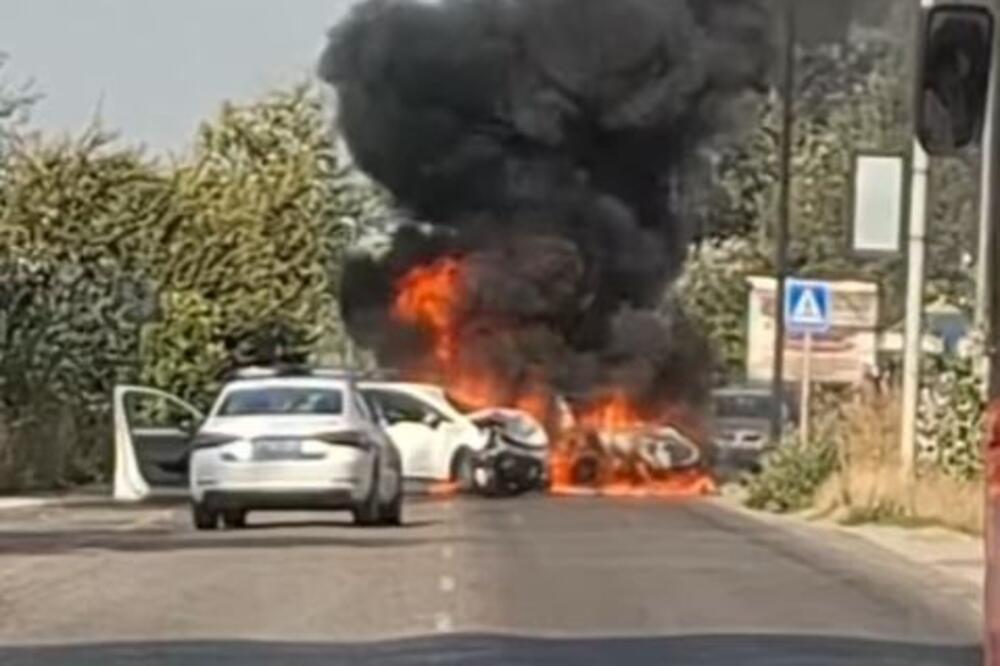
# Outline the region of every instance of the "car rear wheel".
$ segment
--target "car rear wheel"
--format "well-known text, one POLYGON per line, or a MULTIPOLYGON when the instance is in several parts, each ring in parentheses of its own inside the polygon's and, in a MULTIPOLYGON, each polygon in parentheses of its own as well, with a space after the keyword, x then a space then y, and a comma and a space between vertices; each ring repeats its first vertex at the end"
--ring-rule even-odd
POLYGON ((244 528, 246 525, 246 520, 247 512, 244 510, 227 510, 222 515, 225 528, 234 529, 244 528))
POLYGON ((217 528, 219 516, 218 513, 201 504, 195 503, 192 508, 192 516, 195 527, 199 530, 212 530, 217 528))
POLYGON ((452 481, 457 484, 459 491, 465 493, 473 492, 476 488, 476 481, 475 477, 476 469, 475 458, 473 453, 470 449, 463 447, 455 455, 451 467, 451 471, 452 481))
POLYGON ((381 508, 378 501, 380 480, 379 467, 379 463, 376 461, 372 478, 370 492, 363 502, 352 510, 354 522, 359 526, 371 526, 379 524, 381 517, 381 508))
POLYGON ((381 512, 381 522, 386 525, 395 526, 400 526, 403 522, 403 496, 402 487, 400 486, 395 494, 388 504, 382 507, 381 512))

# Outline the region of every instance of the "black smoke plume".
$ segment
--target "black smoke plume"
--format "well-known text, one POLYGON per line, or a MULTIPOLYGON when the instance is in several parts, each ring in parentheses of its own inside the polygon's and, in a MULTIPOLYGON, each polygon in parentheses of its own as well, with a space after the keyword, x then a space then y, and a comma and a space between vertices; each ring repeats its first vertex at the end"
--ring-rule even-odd
POLYGON ((343 290, 344 315, 355 339, 374 348, 385 365, 407 368, 431 354, 427 336, 402 324, 391 315, 396 283, 412 268, 446 256, 460 257, 465 265, 460 334, 463 360, 502 378, 511 396, 540 379, 563 394, 583 396, 614 386, 651 406, 672 400, 700 401, 707 387, 708 346, 679 311, 662 305, 664 290, 679 271, 694 231, 678 213, 678 187, 700 150, 729 129, 736 101, 767 84, 771 21, 760 0, 368 0, 332 31, 319 74, 338 91, 339 123, 354 158, 363 170, 392 192, 403 214, 394 236, 390 251, 379 256, 355 257, 347 268, 343 290))

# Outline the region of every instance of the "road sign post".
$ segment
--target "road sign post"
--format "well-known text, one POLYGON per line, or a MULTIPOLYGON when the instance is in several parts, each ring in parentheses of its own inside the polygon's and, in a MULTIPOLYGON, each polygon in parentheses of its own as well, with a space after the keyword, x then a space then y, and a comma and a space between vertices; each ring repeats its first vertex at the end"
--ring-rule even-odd
POLYGON ((785 318, 789 332, 801 334, 803 338, 803 346, 801 362, 800 415, 799 434, 801 442, 808 442, 810 435, 810 425, 812 369, 814 334, 828 331, 831 325, 832 288, 828 283, 795 279, 789 280, 784 306, 785 318))
POLYGON ((808 331, 804 335, 804 344, 802 364, 802 371, 800 425, 799 423, 801 441, 808 442, 810 435, 811 393, 811 385, 812 381, 811 374, 813 333, 808 331))

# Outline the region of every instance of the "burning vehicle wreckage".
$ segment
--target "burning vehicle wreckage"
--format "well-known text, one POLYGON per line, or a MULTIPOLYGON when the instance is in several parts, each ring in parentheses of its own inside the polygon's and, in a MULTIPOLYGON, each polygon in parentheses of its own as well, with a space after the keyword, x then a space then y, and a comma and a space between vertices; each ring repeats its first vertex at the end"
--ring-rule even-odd
MULTIPOLYGON (((344 269, 341 300, 344 319, 354 340, 373 351, 383 366, 400 369, 409 381, 437 383, 472 411, 504 408, 530 415, 549 437, 547 482, 555 492, 706 492, 711 490, 699 423, 710 394, 711 346, 669 294, 690 246, 707 224, 684 213, 716 146, 737 130, 743 103, 766 88, 769 74, 771 20, 761 0, 444 0, 433 3, 398 0, 368 0, 332 31, 318 74, 336 90, 338 127, 358 166, 391 194, 397 210, 385 224, 370 223, 344 269)), ((517 464, 480 465, 486 487, 504 488, 506 481, 484 478, 517 464)), ((511 460, 498 453, 485 461, 511 460)))

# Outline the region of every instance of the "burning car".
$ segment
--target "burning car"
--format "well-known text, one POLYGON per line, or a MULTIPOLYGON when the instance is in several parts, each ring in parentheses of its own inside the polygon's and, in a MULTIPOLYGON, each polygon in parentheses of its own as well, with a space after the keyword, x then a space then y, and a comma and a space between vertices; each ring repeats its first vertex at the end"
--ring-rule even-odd
POLYGON ((401 452, 404 477, 411 481, 429 483, 459 491, 480 493, 492 496, 516 494, 541 488, 547 475, 548 437, 543 428, 528 414, 520 410, 492 408, 470 412, 451 397, 444 388, 431 384, 379 381, 371 381, 361 384, 363 394, 381 413, 387 433, 401 452))
POLYGON ((653 481, 659 476, 677 471, 699 469, 703 463, 702 449, 692 440, 672 426, 637 426, 631 428, 608 432, 584 430, 576 434, 581 440, 574 445, 571 479, 574 484, 583 486, 606 485, 618 479, 626 478, 644 482, 653 481))
POLYGON ((476 455, 475 462, 474 479, 476 490, 491 496, 520 494, 545 488, 548 481, 549 438, 542 426, 526 412, 509 409, 485 409, 470 415, 471 419, 489 435, 487 446, 476 455))
POLYGON ((715 485, 708 471, 710 464, 707 453, 710 449, 704 437, 696 435, 701 429, 692 424, 690 418, 667 417, 661 421, 644 417, 622 396, 617 396, 594 407, 584 409, 560 439, 560 446, 553 456, 554 491, 558 494, 593 492, 609 494, 706 494, 715 491, 715 485))

